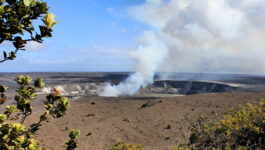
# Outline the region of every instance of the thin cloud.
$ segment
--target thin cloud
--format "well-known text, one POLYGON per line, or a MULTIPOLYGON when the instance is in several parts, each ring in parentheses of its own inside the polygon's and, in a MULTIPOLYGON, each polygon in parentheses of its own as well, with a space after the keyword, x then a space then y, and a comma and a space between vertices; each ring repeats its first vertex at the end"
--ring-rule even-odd
POLYGON ((112 26, 116 26, 116 22, 111 22, 110 25, 112 26))
POLYGON ((120 31, 123 32, 127 32, 127 28, 121 28, 120 31))
POLYGON ((114 7, 110 7, 106 9, 108 13, 113 13, 116 9, 114 7))
POLYGON ((45 43, 40 43, 32 41, 28 42, 27 43, 25 49, 28 50, 36 51, 43 50, 47 48, 47 44, 45 43))

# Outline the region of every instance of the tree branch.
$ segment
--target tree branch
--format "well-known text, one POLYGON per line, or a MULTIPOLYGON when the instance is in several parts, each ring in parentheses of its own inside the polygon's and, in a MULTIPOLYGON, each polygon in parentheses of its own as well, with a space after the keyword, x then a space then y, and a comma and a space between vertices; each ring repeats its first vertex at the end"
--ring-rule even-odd
MULTIPOLYGON (((0 60, 0 63, 2 63, 8 60, 13 60, 9 58, 11 57, 7 57, 2 60, 0 60)), ((17 53, 19 49, 17 48, 14 53, 14 54, 18 54, 17 53)))

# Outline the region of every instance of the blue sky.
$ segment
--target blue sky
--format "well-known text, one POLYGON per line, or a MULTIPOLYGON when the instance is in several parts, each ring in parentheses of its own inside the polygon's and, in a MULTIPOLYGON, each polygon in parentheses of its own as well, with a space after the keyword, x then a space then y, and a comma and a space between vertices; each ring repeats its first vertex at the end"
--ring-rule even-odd
MULTIPOLYGON (((49 1, 45 0, 51 8, 49 11, 56 15, 56 19, 59 23, 55 25, 54 30, 53 37, 45 40, 44 44, 38 45, 30 43, 26 52, 20 52, 14 61, 10 61, 0 64, 1 72, 15 72, 48 71, 56 71, 60 72, 69 71, 83 72, 90 71, 129 71, 133 65, 133 62, 130 58, 128 53, 137 48, 137 42, 140 32, 148 27, 133 19, 128 13, 128 8, 132 6, 144 3, 144 0, 72 0, 62 1, 64 0, 49 1)), ((6 43, 0 47, 11 49, 10 43, 6 43)))

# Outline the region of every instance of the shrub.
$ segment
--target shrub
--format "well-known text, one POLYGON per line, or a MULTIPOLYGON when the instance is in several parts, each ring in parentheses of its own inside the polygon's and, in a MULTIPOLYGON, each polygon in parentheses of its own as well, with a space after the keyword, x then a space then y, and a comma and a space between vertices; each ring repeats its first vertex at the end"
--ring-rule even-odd
POLYGON ((124 143, 121 139, 120 141, 112 146, 111 150, 144 150, 144 147, 140 145, 136 145, 124 143))
MULTIPOLYGON (((23 76, 21 75, 17 77, 16 82, 20 85, 17 90, 18 94, 15 97, 16 105, 5 106, 6 110, 5 110, 4 114, 0 114, 0 149, 25 149, 34 150, 40 149, 36 140, 32 138, 32 134, 36 132, 43 121, 47 120, 49 114, 50 115, 55 118, 63 116, 70 105, 70 102, 68 98, 57 95, 54 93, 49 94, 46 101, 44 101, 44 106, 46 107, 46 111, 40 117, 38 122, 33 124, 27 129, 23 124, 27 117, 32 114, 33 109, 31 105, 31 101, 35 99, 37 95, 36 93, 38 88, 43 88, 45 84, 42 81, 42 79, 36 79, 33 86, 32 84, 32 80, 30 76, 23 76), (7 120, 11 119, 11 114, 16 120, 20 120, 20 123, 6 123, 7 120)), ((5 86, 0 86, 0 90, 2 102, 4 103, 7 97, 5 94, 7 87, 5 86)), ((74 137, 76 138, 76 133, 71 133, 74 137)))
MULTIPOLYGON (((68 98, 59 96, 61 92, 55 91, 47 96, 47 99, 44 103, 46 110, 37 123, 33 124, 27 129, 23 124, 27 117, 32 114, 32 110, 31 101, 37 97, 36 90, 45 86, 40 77, 34 81, 34 85, 31 85, 32 81, 31 76, 21 76, 23 75, 17 77, 16 82, 21 86, 17 89, 18 95, 15 96, 16 105, 6 106, 4 114, 0 114, 0 149, 5 150, 9 149, 14 150, 22 149, 31 150, 36 150, 41 149, 36 140, 32 138, 32 134, 36 131, 43 121, 47 120, 49 114, 50 115, 55 118, 62 117, 70 106, 70 102, 68 98), (20 120, 20 123, 7 123, 7 120, 20 120), (11 117, 12 114, 15 117, 11 117)), ((54 20, 55 16, 48 12, 49 8, 46 2, 35 0, 0 0, 0 45, 5 41, 12 42, 15 50, 9 52, 3 51, 3 55, 0 55, 0 64, 6 61, 15 59, 18 51, 25 51, 24 46, 30 41, 41 43, 43 42, 43 38, 52 37, 52 27, 58 22, 54 20), (34 21, 39 19, 42 19, 43 24, 38 26, 40 33, 37 33, 33 25, 34 21)), ((0 105, 5 103, 7 96, 5 93, 8 87, 0 84, 0 105)))
POLYGON ((265 149, 265 100, 261 100, 258 105, 253 105, 249 103, 245 105, 240 105, 238 109, 233 108, 228 111, 221 121, 217 122, 213 122, 204 117, 200 117, 197 122, 193 123, 191 129, 192 133, 190 137, 190 142, 189 144, 193 147, 197 149, 208 149, 206 148, 215 149, 265 149))
POLYGON ((67 149, 68 150, 73 150, 78 147, 77 141, 80 136, 80 130, 76 129, 74 130, 72 130, 69 135, 70 139, 67 143, 66 141, 67 149))

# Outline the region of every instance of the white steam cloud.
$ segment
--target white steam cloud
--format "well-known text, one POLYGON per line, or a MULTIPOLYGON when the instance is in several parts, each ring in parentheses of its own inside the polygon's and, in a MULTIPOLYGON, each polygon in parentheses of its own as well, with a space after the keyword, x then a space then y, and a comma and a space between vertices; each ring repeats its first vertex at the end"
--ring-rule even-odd
POLYGON ((153 77, 155 73, 159 68, 167 53, 167 48, 161 40, 162 39, 158 39, 154 33, 150 31, 146 31, 148 32, 144 32, 140 42, 143 43, 139 46, 138 50, 131 53, 131 55, 135 60, 137 62, 134 69, 135 73, 133 74, 129 77, 123 82, 117 85, 113 85, 113 86, 109 83, 107 83, 100 94, 102 96, 113 96, 128 95, 132 95, 136 93, 140 88, 152 83, 153 81, 153 77))
POLYGON ((135 74, 132 74, 128 79, 116 86, 106 85, 100 95, 105 96, 131 95, 136 93, 140 88, 152 83, 155 72, 162 71, 174 72, 178 71, 187 72, 212 72, 235 73, 250 73, 265 74, 265 59, 263 58, 265 53, 265 4, 263 0, 147 0, 143 5, 130 7, 129 12, 136 19, 149 25, 152 31, 144 32, 140 40, 141 44, 136 52, 134 52, 133 57, 136 61, 135 74))

